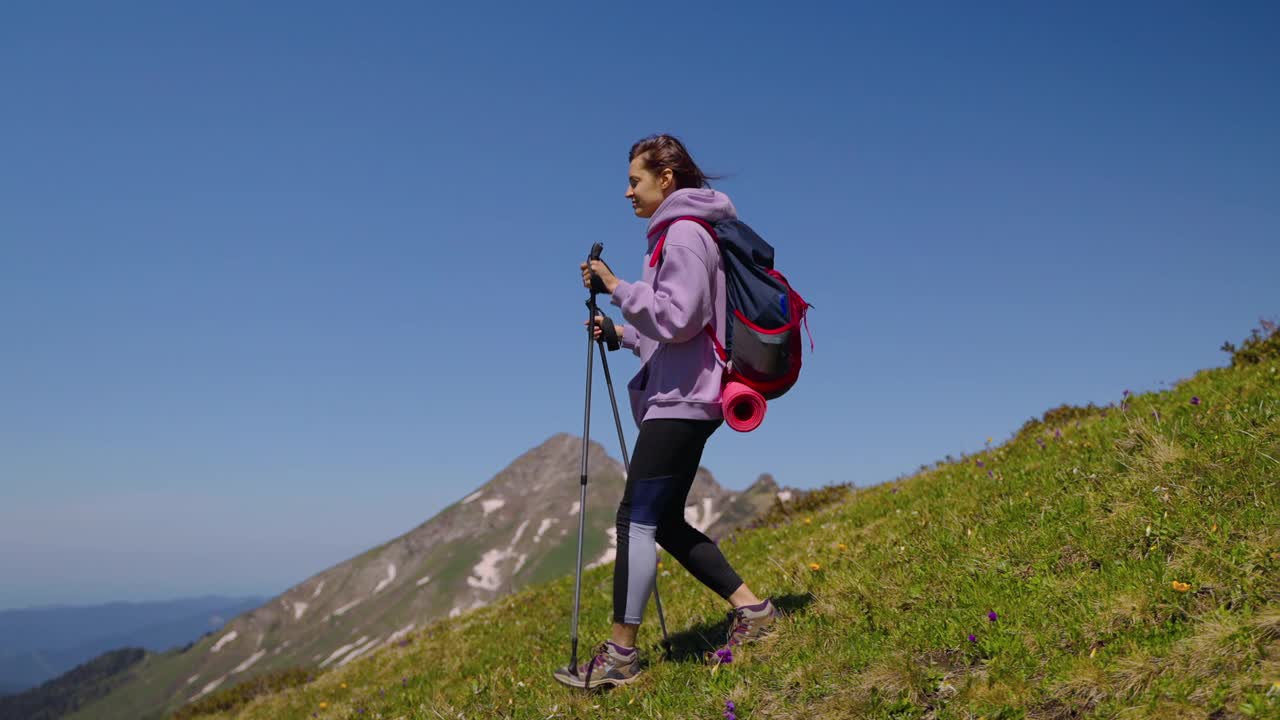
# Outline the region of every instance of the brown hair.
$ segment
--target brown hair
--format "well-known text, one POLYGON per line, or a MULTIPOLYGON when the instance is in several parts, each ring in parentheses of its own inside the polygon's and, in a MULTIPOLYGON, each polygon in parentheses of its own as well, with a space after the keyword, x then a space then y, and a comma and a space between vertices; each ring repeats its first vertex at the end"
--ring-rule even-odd
POLYGON ((661 133, 641 139, 632 146, 629 155, 629 161, 647 153, 644 163, 645 168, 656 175, 667 169, 672 169, 677 189, 710 187, 709 179, 720 179, 720 176, 708 176, 699 168, 682 142, 676 137, 661 133))

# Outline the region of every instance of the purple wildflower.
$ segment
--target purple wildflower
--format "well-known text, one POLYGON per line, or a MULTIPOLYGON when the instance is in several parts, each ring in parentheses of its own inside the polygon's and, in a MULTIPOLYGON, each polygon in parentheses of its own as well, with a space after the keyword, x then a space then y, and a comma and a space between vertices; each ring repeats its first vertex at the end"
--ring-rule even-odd
POLYGON ((1060 429, 1056 429, 1054 435, 1055 439, 1060 439, 1062 436, 1060 429))
POLYGON ((405 686, 407 686, 407 677, 402 677, 402 687, 405 686))
POLYGON ((993 477, 993 472, 989 470, 987 473, 988 477, 991 478, 993 477))
POLYGON ((737 720, 735 712, 736 706, 731 700, 726 700, 726 708, 724 714, 725 720, 737 720))
POLYGON ((976 463, 978 467, 985 467, 985 463, 981 460, 977 460, 976 463))
POLYGON ((973 643, 977 643, 977 638, 974 634, 969 634, 968 637, 969 642, 973 643))
POLYGON ((990 622, 996 622, 998 619, 998 614, 994 611, 989 611, 988 618, 990 622))
POLYGON ((1199 405, 1201 402, 1200 398, 1197 396, 1193 396, 1189 402, 1193 405, 1199 405))
POLYGON ((895 487, 891 490, 892 495, 893 494, 895 494, 899 492, 899 488, 895 487))
POLYGON ((732 649, 727 646, 718 650, 717 650, 715 654, 718 660, 722 664, 728 664, 733 662, 733 658, 732 649))
POLYGON ((1123 392, 1123 396, 1127 398, 1130 394, 1130 390, 1126 389, 1123 392))
POLYGON ((1151 414, 1155 418, 1157 422, 1159 421, 1160 417, 1157 411, 1153 410, 1151 414))

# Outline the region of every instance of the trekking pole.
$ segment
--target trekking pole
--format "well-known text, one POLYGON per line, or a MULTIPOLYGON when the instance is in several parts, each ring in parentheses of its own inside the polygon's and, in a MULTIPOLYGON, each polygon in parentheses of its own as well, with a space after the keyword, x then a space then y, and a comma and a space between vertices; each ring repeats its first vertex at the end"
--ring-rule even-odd
MULTIPOLYGON (((593 358, 591 346, 594 335, 594 318, 600 313, 595 300, 596 291, 593 289, 586 303, 589 311, 587 326, 588 332, 588 344, 586 398, 580 480, 579 527, 575 579, 574 602, 571 635, 571 659, 569 669, 576 677, 577 668, 578 626, 580 606, 583 538, 585 532, 586 490, 588 479, 587 462, 589 442, 591 385, 593 358)), ((616 400, 608 367, 603 333, 598 344, 623 458, 625 472, 629 473, 629 459, 616 400)), ((667 631, 664 614, 655 575, 655 601, 663 637, 663 644, 667 657, 671 656, 671 644, 667 631)), ((603 248, 602 243, 594 243, 587 261, 600 259, 603 248)))
MULTIPOLYGON (((592 382, 594 319, 597 309, 595 301, 595 293, 594 288, 586 302, 589 314, 587 326, 587 364, 585 394, 584 423, 580 469, 580 486, 579 519, 575 573, 574 596, 571 631, 571 657, 568 670, 576 677, 578 670, 577 654, 578 644, 578 630, 581 588, 583 539, 585 531, 586 497, 588 478, 588 457, 592 382)), ((599 258, 603 248, 602 243, 594 243, 587 262, 599 258)))

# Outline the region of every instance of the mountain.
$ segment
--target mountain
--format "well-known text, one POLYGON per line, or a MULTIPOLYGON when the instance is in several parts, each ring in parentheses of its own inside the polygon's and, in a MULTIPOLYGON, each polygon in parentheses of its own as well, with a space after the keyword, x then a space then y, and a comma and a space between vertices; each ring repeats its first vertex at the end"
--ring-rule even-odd
POLYGON ((156 602, 131 603, 121 602, 88 606, 54 606, 0 611, 0 694, 15 693, 37 686, 109 650, 130 647, 159 651, 193 642, 202 635, 217 629, 229 619, 261 604, 265 598, 257 597, 237 598, 214 596, 203 596, 156 602))
MULTIPOLYGON (((224 628, 185 650, 151 658, 125 687, 89 708, 94 719, 151 717, 262 673, 298 666, 320 670, 339 667, 401 638, 435 619, 460 615, 522 588, 571 573, 575 562, 582 438, 561 432, 519 457, 497 475, 427 521, 403 535, 311 577, 268 602, 229 621, 224 628)), ((726 490, 703 468, 699 469, 685 509, 688 521, 716 538, 749 521, 781 493, 772 477, 763 476, 743 494, 726 490)), ((583 558, 588 568, 613 561, 616 545, 614 514, 624 486, 624 468, 593 440, 588 447, 589 476, 583 558)))

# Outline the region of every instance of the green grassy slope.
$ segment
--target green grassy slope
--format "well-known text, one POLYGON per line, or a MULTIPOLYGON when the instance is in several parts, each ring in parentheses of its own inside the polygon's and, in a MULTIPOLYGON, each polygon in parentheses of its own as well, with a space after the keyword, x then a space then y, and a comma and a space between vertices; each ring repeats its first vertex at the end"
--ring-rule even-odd
MULTIPOLYGON (((1128 398, 1121 408, 1058 408, 999 447, 930 468, 904 480, 851 493, 844 502, 790 522, 741 534, 721 547, 755 590, 778 597, 789 614, 769 643, 741 651, 733 663, 712 669, 699 656, 724 634, 724 605, 683 571, 665 562, 660 585, 677 648, 673 659, 661 660, 653 607, 640 636, 647 676, 631 687, 588 696, 551 682, 551 669, 567 662, 572 576, 535 587, 465 616, 415 631, 406 643, 319 675, 310 683, 256 700, 236 714, 205 717, 275 720, 314 718, 491 718, 606 717, 720 718, 731 700, 738 718, 1064 718, 1084 715, 1139 717, 1280 717, 1280 488, 1280 364, 1273 356, 1259 364, 1203 371, 1170 391, 1128 398)), ((611 565, 584 575, 583 653, 607 634, 611 565)))

